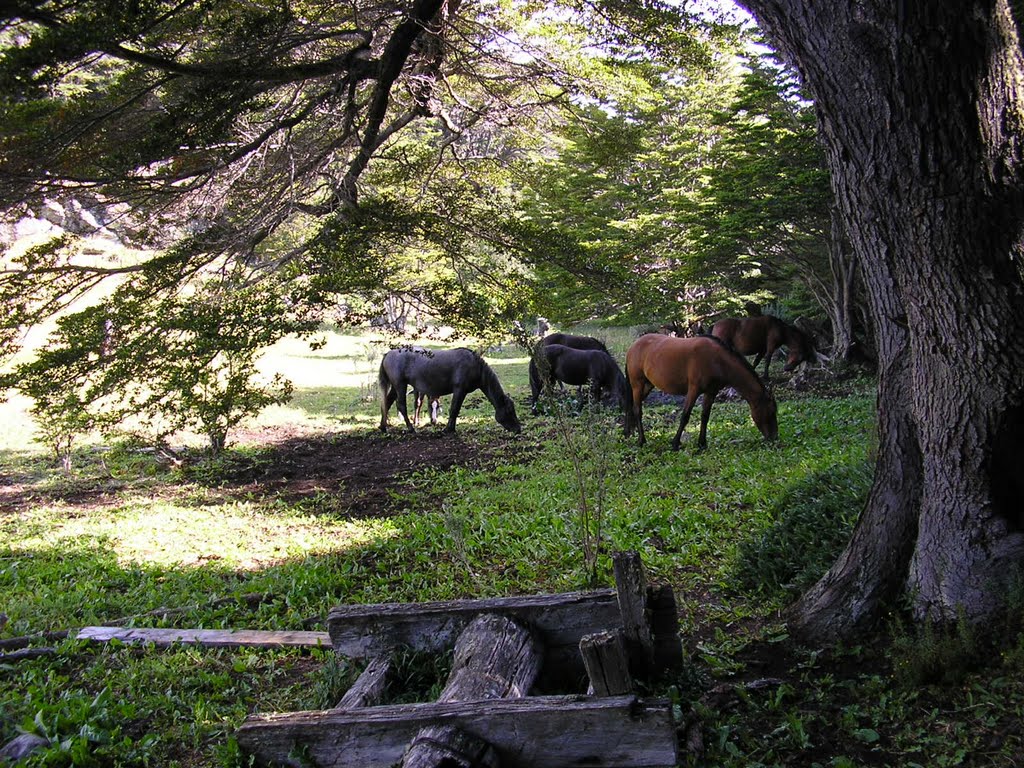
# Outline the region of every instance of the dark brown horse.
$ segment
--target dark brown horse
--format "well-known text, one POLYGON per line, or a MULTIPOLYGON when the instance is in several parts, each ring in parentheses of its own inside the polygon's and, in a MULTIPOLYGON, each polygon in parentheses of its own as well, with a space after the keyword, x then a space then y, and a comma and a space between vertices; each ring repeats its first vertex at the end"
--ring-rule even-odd
MULTIPOLYGON (((703 394, 701 425, 698 440, 698 450, 706 448, 707 425, 714 400, 720 390, 732 386, 749 404, 753 421, 767 440, 774 441, 778 436, 777 405, 771 393, 748 362, 718 339, 710 336, 683 338, 648 333, 637 339, 627 351, 626 372, 632 391, 634 418, 641 446, 645 441, 642 417, 642 402, 654 388, 673 395, 686 395, 679 426, 672 443, 673 450, 679 449, 682 434, 698 396, 703 394)), ((625 431, 627 437, 632 433, 628 422, 625 431)))
POLYGON ((763 356, 765 360, 764 378, 768 380, 770 363, 776 350, 783 346, 787 348, 787 356, 784 371, 791 371, 799 364, 817 358, 812 338, 797 328, 770 314, 739 318, 727 318, 717 321, 712 328, 712 334, 743 355, 756 355, 753 365, 756 368, 763 356))
MULTIPOLYGON (((551 345, 558 345, 578 350, 597 350, 611 355, 605 344, 598 339, 590 336, 555 332, 543 337, 539 343, 538 349, 551 345)), ((531 360, 531 378, 533 374, 533 367, 535 367, 535 355, 531 360)), ((582 400, 582 389, 581 386, 578 390, 579 399, 582 400)), ((535 414, 537 400, 536 395, 533 400, 535 414)), ((563 387, 563 382, 559 380, 559 388, 563 387)))

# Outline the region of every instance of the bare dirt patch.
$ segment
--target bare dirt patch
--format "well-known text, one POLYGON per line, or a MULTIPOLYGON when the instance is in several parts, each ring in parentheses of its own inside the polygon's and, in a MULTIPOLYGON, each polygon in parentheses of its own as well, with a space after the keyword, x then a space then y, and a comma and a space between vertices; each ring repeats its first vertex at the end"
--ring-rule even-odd
MULTIPOLYGON (((217 493, 236 498, 279 499, 291 503, 304 503, 357 517, 387 516, 401 510, 400 497, 416 487, 414 474, 425 469, 445 470, 454 466, 473 467, 493 466, 504 444, 501 437, 482 440, 480 435, 445 434, 439 430, 426 430, 413 434, 392 429, 389 433, 314 433, 288 427, 239 431, 234 446, 260 448, 256 451, 228 451, 218 465, 210 471, 207 458, 199 451, 181 451, 176 456, 185 480, 218 489, 217 493)), ((108 474, 71 476, 58 483, 41 483, 38 478, 0 474, 0 512, 17 512, 37 505, 58 504, 87 509, 120 503, 133 485, 108 474)), ((155 496, 174 495, 180 477, 150 480, 145 492, 155 496)))
POLYGON ((414 487, 413 474, 424 469, 446 470, 454 466, 485 467, 494 463, 498 445, 481 444, 475 435, 470 441, 457 434, 445 434, 439 431, 426 431, 413 434, 398 432, 348 435, 333 433, 314 435, 298 435, 277 441, 265 434, 253 441, 269 446, 253 459, 237 459, 222 488, 232 493, 264 497, 272 496, 292 502, 330 498, 333 510, 343 510, 355 517, 389 515, 396 509, 395 499, 414 487))

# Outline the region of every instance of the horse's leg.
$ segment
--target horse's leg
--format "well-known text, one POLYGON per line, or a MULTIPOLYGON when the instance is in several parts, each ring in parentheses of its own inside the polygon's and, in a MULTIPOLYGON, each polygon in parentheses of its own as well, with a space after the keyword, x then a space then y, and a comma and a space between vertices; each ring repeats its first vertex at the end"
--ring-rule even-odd
POLYGON ((407 405, 407 385, 404 384, 397 388, 397 403, 398 411, 402 416, 409 432, 415 432, 415 429, 409 418, 407 405))
POLYGON ((423 396, 421 393, 414 391, 414 411, 413 422, 414 426, 418 427, 420 422, 420 415, 423 402, 423 396))
MULTIPOLYGON (((634 421, 638 434, 638 445, 642 447, 645 443, 645 435, 642 418, 642 405, 644 400, 654 387, 646 380, 642 380, 637 382, 630 382, 633 394, 633 409, 634 421)), ((625 437, 630 437, 628 432, 625 437)))
POLYGON ((539 398, 542 387, 542 383, 539 370, 535 358, 531 358, 528 369, 531 390, 532 412, 535 416, 538 411, 538 406, 539 398))
POLYGON ((672 450, 677 451, 680 447, 683 432, 688 422, 698 394, 696 387, 691 387, 688 392, 685 400, 678 429, 671 445, 672 450))
POLYGON ((432 398, 429 405, 431 425, 436 425, 440 411, 440 405, 439 398, 432 398))
POLYGON ((386 432, 388 427, 388 413, 392 404, 394 404, 396 397, 395 386, 389 385, 385 394, 381 401, 381 416, 380 431, 386 432))
POLYGON ((706 435, 711 409, 717 393, 716 391, 706 391, 703 396, 702 406, 701 423, 697 447, 698 451, 702 451, 706 449, 707 443, 706 435))
POLYGON ((443 431, 447 433, 454 433, 456 421, 467 393, 465 390, 456 388, 453 393, 448 423, 443 431))
POLYGON ((764 377, 765 381, 769 381, 769 371, 770 363, 778 347, 770 342, 767 346, 765 356, 765 370, 764 377))

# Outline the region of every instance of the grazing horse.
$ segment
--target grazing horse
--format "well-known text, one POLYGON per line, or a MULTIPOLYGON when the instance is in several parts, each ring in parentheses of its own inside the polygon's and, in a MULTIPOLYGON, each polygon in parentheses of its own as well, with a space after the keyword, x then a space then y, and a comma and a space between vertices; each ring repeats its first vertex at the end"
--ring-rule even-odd
POLYGON ((583 386, 589 382, 591 386, 591 397, 594 402, 600 402, 603 390, 613 392, 621 404, 628 422, 632 415, 632 396, 626 378, 612 356, 608 353, 598 349, 576 349, 558 344, 549 344, 539 347, 529 364, 529 374, 533 407, 535 414, 541 392, 545 385, 551 386, 556 380, 570 385, 583 386))
MULTIPOLYGON (((608 349, 605 344, 596 338, 590 336, 578 335, 557 332, 549 334, 541 339, 539 345, 541 347, 552 345, 560 345, 580 350, 598 350, 610 354, 608 349)), ((534 412, 536 409, 536 396, 534 399, 534 412)), ((578 398, 582 399, 581 389, 578 394, 578 398)))
MULTIPOLYGON (((627 351, 626 371, 632 391, 634 422, 638 430, 639 445, 644 445, 645 439, 642 418, 642 402, 654 388, 673 395, 686 395, 679 426, 672 443, 672 450, 679 449, 682 434, 698 396, 703 394, 701 425, 697 444, 700 451, 706 448, 707 425, 714 400, 719 391, 726 387, 732 387, 748 402, 753 420, 766 439, 774 442, 778 434, 776 401, 749 362, 718 339, 710 336, 682 338, 649 333, 637 339, 627 351)), ((624 434, 629 437, 631 430, 628 424, 624 434)))
POLYGON ((765 369, 764 376, 767 381, 770 361, 777 349, 783 346, 787 347, 788 352, 784 370, 791 371, 799 364, 817 358, 812 338, 799 329, 774 316, 768 315, 760 315, 740 318, 727 318, 717 321, 712 328, 712 334, 743 355, 756 355, 753 365, 755 369, 764 355, 765 369))
POLYGON ((495 409, 495 419, 506 429, 518 433, 521 429, 512 400, 503 390, 496 375, 477 353, 464 348, 432 352, 405 347, 391 350, 382 359, 378 379, 381 396, 381 432, 386 431, 388 425, 387 416, 391 405, 397 401, 397 408, 410 432, 415 431, 407 412, 407 390, 410 385, 417 392, 431 399, 450 394, 452 398, 446 432, 454 432, 456 421, 466 395, 475 390, 480 389, 495 409))

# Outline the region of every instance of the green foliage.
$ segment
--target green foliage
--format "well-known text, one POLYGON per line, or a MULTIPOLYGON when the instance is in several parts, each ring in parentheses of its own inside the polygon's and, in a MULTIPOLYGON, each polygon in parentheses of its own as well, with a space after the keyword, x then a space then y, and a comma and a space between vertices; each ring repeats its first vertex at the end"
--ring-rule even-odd
POLYGON ((206 437, 212 454, 223 450, 229 430, 242 419, 290 397, 291 385, 278 373, 268 385, 258 382, 257 358, 267 346, 290 332, 313 330, 311 323, 291 309, 273 285, 240 283, 212 278, 197 284, 195 292, 182 296, 152 296, 145 280, 119 292, 109 300, 61 318, 51 340, 34 357, 3 378, 4 386, 15 386, 35 401, 33 412, 44 435, 66 465, 75 438, 96 428, 108 434, 118 429, 141 432, 158 444, 182 429, 194 429, 206 437))
POLYGON ((969 676, 999 658, 1008 671, 1021 668, 1024 657, 1021 652, 1024 647, 1024 573, 1017 571, 1005 586, 1005 603, 1002 611, 988 620, 983 628, 970 624, 961 610, 955 621, 936 622, 932 621, 911 622, 898 615, 892 620, 892 661, 894 677, 901 686, 908 689, 931 685, 948 687, 961 685, 969 676))
POLYGON ((580 108, 578 118, 561 126, 558 155, 535 160, 526 206, 532 218, 576 237, 585 260, 606 270, 605 278, 584 286, 569 253, 537 268, 545 292, 538 296, 538 311, 554 317, 616 316, 634 321, 655 318, 689 322, 753 299, 763 303, 773 297, 828 303, 820 288, 831 283, 828 247, 831 195, 810 105, 800 99, 790 75, 776 63, 749 53, 748 41, 719 38, 702 65, 681 73, 670 66, 652 67, 647 98, 617 105, 614 112, 598 106, 580 108))
POLYGON ((982 641, 976 629, 968 624, 962 612, 955 623, 939 624, 927 621, 921 626, 907 626, 897 622, 893 643, 893 667, 896 679, 901 685, 907 688, 933 684, 944 685, 958 685, 979 665, 982 641))
MULTIPOLYGON (((31 719, 26 719, 19 728, 21 732, 37 735, 49 742, 49 746, 32 754, 26 763, 33 766, 105 766, 113 759, 123 762, 145 762, 146 756, 156 740, 156 736, 148 735, 136 740, 127 734, 125 725, 138 716, 137 708, 132 702, 116 698, 109 687, 105 687, 93 697, 81 690, 69 689, 64 691, 57 702, 44 704, 31 719)), ((27 694, 31 697, 36 692, 30 690, 27 694)))
MULTIPOLYGON (((581 551, 584 577, 589 584, 599 584, 599 556, 606 553, 605 531, 606 501, 610 483, 615 475, 615 444, 618 439, 620 429, 614 416, 606 413, 600 404, 585 400, 576 407, 569 398, 548 392, 546 410, 554 423, 561 449, 571 466, 576 496, 576 527, 581 551)), ((546 362, 546 358, 536 358, 546 362)))

